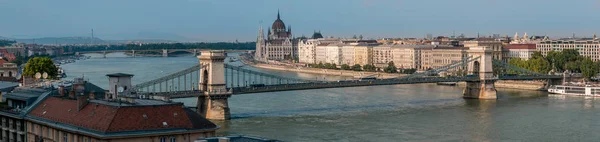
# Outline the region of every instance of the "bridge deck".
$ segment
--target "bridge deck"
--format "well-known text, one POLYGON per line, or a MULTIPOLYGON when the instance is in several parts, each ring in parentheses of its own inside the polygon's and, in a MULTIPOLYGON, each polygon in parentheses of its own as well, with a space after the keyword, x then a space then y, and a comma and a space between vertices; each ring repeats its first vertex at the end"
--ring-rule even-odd
MULTIPOLYGON (((352 81, 328 82, 321 82, 301 83, 291 84, 271 85, 267 85, 260 87, 234 87, 232 91, 233 95, 242 94, 256 93, 269 92, 284 91, 301 90, 314 89, 337 88, 348 87, 367 86, 384 85, 407 84, 432 83, 445 82, 452 82, 475 81, 481 81, 478 77, 475 76, 471 77, 429 77, 415 78, 393 79, 384 79, 368 81, 360 81, 356 80, 352 81)), ((171 98, 178 98, 195 97, 204 95, 201 90, 194 90, 190 91, 166 92, 150 93, 146 93, 147 95, 164 96, 168 96, 171 98)), ((489 79, 492 80, 532 80, 555 79, 561 79, 561 76, 545 75, 543 76, 506 76, 497 78, 489 79)))

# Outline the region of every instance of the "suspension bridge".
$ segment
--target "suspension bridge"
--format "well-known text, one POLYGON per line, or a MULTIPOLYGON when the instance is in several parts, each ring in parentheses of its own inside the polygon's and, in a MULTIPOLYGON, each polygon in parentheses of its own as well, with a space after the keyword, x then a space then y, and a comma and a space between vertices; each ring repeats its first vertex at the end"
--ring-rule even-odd
POLYGON ((228 98, 233 95, 268 92, 347 87, 404 84, 432 83, 443 82, 466 82, 466 86, 463 92, 464 98, 489 99, 496 99, 496 90, 493 83, 497 80, 548 80, 548 84, 556 84, 563 76, 541 74, 514 66, 492 58, 491 51, 488 47, 475 47, 468 50, 469 56, 459 61, 423 72, 417 73, 402 77, 386 79, 362 80, 327 81, 300 79, 274 75, 224 63, 226 56, 225 51, 204 51, 198 57, 200 64, 162 77, 138 84, 134 86, 137 95, 149 98, 169 100, 175 98, 197 97, 197 112, 209 119, 225 120, 229 118, 229 111, 228 98), (467 71, 446 76, 436 76, 443 72, 458 72, 467 71))

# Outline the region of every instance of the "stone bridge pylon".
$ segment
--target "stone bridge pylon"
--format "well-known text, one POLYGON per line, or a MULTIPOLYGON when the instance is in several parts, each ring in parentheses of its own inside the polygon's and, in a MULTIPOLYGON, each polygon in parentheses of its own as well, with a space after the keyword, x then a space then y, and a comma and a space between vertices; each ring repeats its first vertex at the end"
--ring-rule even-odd
POLYGON ((468 69, 469 74, 478 76, 480 80, 476 81, 467 81, 465 89, 463 91, 463 98, 484 99, 496 99, 497 97, 496 91, 494 84, 497 79, 493 74, 493 61, 492 50, 488 47, 481 46, 479 47, 472 47, 467 51, 469 55, 474 56, 479 56, 479 59, 470 63, 468 69))
POLYGON ((197 99, 197 112, 206 117, 204 118, 215 120, 225 120, 230 119, 230 111, 228 103, 228 98, 232 96, 232 91, 226 88, 225 75, 224 61, 226 57, 225 51, 220 50, 213 50, 209 51, 203 51, 201 56, 197 56, 201 65, 200 72, 199 89, 203 91, 203 96, 199 96, 197 99))

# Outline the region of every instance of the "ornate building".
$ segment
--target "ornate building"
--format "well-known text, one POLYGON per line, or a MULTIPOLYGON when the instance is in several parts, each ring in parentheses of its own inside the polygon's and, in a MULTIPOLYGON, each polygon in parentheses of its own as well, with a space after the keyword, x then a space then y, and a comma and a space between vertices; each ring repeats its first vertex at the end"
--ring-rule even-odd
POLYGON ((259 32, 256 44, 256 48, 255 57, 256 60, 265 62, 269 60, 283 60, 292 58, 297 60, 298 56, 297 41, 293 38, 290 25, 286 28, 284 22, 280 19, 280 15, 278 11, 277 18, 272 25, 268 30, 268 35, 265 40, 263 31, 262 26, 259 28, 259 32))

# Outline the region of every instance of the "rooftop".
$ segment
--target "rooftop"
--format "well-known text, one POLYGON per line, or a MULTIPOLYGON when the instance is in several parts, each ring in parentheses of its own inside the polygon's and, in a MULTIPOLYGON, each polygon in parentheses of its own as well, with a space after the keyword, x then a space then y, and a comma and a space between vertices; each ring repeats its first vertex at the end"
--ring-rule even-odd
POLYGON ((107 137, 120 135, 127 132, 129 137, 134 133, 163 133, 173 131, 206 130, 214 130, 219 127, 193 111, 183 107, 182 103, 165 103, 161 105, 156 105, 159 103, 151 101, 142 103, 150 105, 119 105, 93 100, 88 104, 79 109, 78 107, 77 100, 68 99, 64 99, 56 97, 49 97, 34 108, 28 115, 29 118, 40 123, 45 123, 55 125, 64 129, 72 129, 82 132, 101 137, 107 137))

